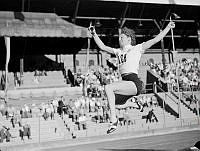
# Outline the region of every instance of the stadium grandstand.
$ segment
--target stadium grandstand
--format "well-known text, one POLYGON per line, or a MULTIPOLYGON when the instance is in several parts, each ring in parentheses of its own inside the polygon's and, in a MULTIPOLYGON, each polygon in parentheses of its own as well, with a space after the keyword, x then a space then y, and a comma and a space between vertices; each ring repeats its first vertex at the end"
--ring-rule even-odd
POLYGON ((200 138, 200 15, 200 0, 194 0, 189 1, 183 0, 93 0, 1 0, 0 5, 0 124, 0 150, 64 150, 68 148, 73 150, 114 150, 150 149, 177 150, 191 148, 200 138), (161 32, 171 19, 175 22, 176 27, 167 34, 161 42, 157 43, 143 54, 140 61, 139 77, 143 82, 142 94, 132 97, 124 104, 115 106, 118 120, 118 129, 111 135, 106 134, 110 121, 110 111, 104 89, 106 84, 121 80, 115 56, 101 51, 97 46, 88 31, 89 24, 94 25, 99 36, 107 46, 118 48, 119 29, 127 27, 135 30, 137 43, 141 43, 154 37, 161 32), (131 139, 142 138, 132 144, 131 139), (94 144, 85 148, 80 147, 85 144, 94 144), (149 141, 146 146, 141 144, 145 141, 149 141), (111 148, 112 143, 117 145, 111 148), (126 144, 121 140, 127 140, 126 144))

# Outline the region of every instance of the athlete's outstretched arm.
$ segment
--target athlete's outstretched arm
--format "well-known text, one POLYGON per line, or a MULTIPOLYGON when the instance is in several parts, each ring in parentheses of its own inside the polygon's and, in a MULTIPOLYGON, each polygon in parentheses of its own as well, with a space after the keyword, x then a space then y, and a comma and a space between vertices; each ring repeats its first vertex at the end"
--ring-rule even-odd
POLYGON ((165 37, 167 33, 168 33, 170 29, 175 27, 175 23, 171 21, 170 21, 164 30, 161 32, 154 38, 143 43, 142 46, 143 50, 145 50, 149 48, 153 45, 155 44, 165 37))
POLYGON ((109 53, 114 53, 113 50, 114 49, 110 47, 105 45, 101 40, 97 34, 94 27, 95 26, 91 26, 88 28, 94 39, 97 45, 100 49, 109 53))

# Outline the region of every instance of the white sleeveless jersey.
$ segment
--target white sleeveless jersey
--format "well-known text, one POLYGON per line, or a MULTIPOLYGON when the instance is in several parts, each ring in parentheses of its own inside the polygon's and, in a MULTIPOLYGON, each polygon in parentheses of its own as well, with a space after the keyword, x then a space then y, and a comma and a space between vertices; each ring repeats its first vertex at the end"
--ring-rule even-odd
POLYGON ((130 45, 125 46, 124 50, 123 51, 120 49, 114 49, 113 47, 113 50, 115 54, 116 55, 118 60, 119 70, 120 74, 129 73, 133 73, 138 74, 139 67, 139 63, 142 53, 144 53, 144 50, 142 48, 142 43, 134 46, 130 45))

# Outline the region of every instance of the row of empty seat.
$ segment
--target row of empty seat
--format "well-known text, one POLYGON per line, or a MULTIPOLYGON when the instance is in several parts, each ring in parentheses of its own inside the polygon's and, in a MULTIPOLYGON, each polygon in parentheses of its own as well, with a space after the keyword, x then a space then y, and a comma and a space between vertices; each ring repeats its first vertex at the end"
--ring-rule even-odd
MULTIPOLYGON (((23 76, 20 77, 19 73, 16 73, 15 77, 13 72, 9 72, 7 78, 8 76, 7 87, 8 85, 8 90, 12 90, 16 88, 18 89, 23 88, 32 88, 49 87, 54 87, 67 86, 66 81, 66 79, 65 79, 62 71, 50 71, 40 74, 35 74, 35 72, 24 72, 23 76)), ((4 75, 2 74, 1 76, 0 74, 0 78, 4 75)), ((6 83, 1 83, 1 85, 5 84, 6 83)), ((3 88, 3 86, 0 87, 3 88)))
POLYGON ((21 86, 20 87, 20 88, 24 88, 41 87, 53 87, 66 86, 66 82, 64 77, 62 71, 50 71, 45 73, 47 74, 45 75, 40 76, 38 75, 34 75, 34 72, 30 72, 24 73, 23 77, 22 78, 23 82, 21 86))

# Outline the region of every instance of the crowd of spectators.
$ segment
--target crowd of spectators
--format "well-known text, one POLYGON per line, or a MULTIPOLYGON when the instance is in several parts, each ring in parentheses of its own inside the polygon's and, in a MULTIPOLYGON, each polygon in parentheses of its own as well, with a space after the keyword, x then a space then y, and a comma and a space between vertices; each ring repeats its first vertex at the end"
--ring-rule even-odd
MULTIPOLYGON (((22 123, 22 119, 24 118, 41 117, 45 120, 55 120, 55 114, 58 114, 63 120, 66 127, 70 130, 71 127, 64 121, 66 114, 77 126, 78 130, 85 129, 87 128, 87 121, 89 120, 96 123, 108 123, 110 114, 109 110, 109 106, 105 94, 104 89, 104 85, 120 80, 120 76, 117 70, 107 67, 99 66, 97 67, 91 67, 86 74, 82 74, 80 70, 75 74, 68 70, 68 75, 66 76, 69 80, 72 86, 81 86, 83 89, 83 96, 79 97, 75 99, 67 99, 63 97, 57 97, 51 100, 46 103, 37 104, 33 104, 29 105, 25 104, 21 107, 16 107, 12 106, 0 101, 0 118, 5 117, 11 124, 12 128, 15 128, 17 123, 19 127, 19 135, 23 141, 26 135, 30 140, 31 132, 31 125, 26 123, 22 123)), ((157 64, 150 63, 150 67, 153 72, 157 74, 168 82, 172 86, 172 90, 176 88, 177 80, 178 78, 180 87, 184 89, 193 88, 193 90, 197 90, 200 86, 200 64, 196 61, 192 61, 189 59, 183 59, 180 61, 175 63, 167 64, 164 68, 161 63, 157 64)), ((158 106, 157 100, 155 96, 142 95, 137 97, 130 99, 127 106, 123 108, 123 104, 118 110, 117 115, 120 125, 129 125, 135 123, 130 116, 128 110, 136 108, 141 112, 147 111, 145 115, 141 117, 147 121, 145 122, 158 122, 158 119, 154 113, 154 109, 153 108, 158 106)), ((0 123, 0 142, 4 141, 9 142, 11 137, 10 128, 0 123)), ((39 82, 39 77, 48 75, 44 72, 35 71, 35 80, 39 82)), ((194 98, 186 100, 191 103, 194 98)), ((3 81, 4 79, 0 80, 3 81)))
POLYGON ((83 74, 79 68, 78 73, 72 74, 72 72, 68 70, 68 78, 72 86, 79 86, 83 87, 83 92, 85 96, 93 95, 91 96, 94 97, 101 97, 103 94, 104 85, 111 83, 115 81, 118 81, 120 78, 118 71, 108 67, 98 66, 91 66, 87 73, 83 74))
POLYGON ((35 70, 34 73, 34 77, 33 81, 38 84, 39 84, 41 79, 39 78, 42 76, 47 76, 47 73, 44 69, 43 71, 35 70))
MULTIPOLYGON (((68 99, 62 96, 53 99, 45 103, 27 105, 25 104, 21 107, 15 107, 8 105, 4 103, 0 103, 0 117, 5 117, 6 121, 10 121, 10 127, 5 128, 5 126, 1 125, 5 134, 11 128, 15 128, 17 123, 19 130, 19 137, 21 137, 21 140, 24 140, 24 136, 27 136, 30 140, 31 132, 31 125, 22 122, 24 117, 25 118, 41 117, 45 120, 54 120, 54 114, 57 114, 62 118, 66 128, 73 132, 71 128, 65 120, 65 116, 67 115, 77 127, 77 130, 86 129, 88 125, 87 124, 87 120, 96 123, 110 123, 109 119, 110 115, 108 102, 107 101, 105 95, 100 97, 89 92, 88 96, 82 96, 75 99, 68 99)), ((144 95, 136 98, 132 98, 128 104, 130 104, 124 108, 118 109, 119 113, 117 116, 120 122, 120 125, 133 124, 135 123, 130 116, 127 110, 135 108, 143 112, 146 108, 150 108, 153 106, 157 106, 157 99, 153 96, 148 96, 144 95)), ((1 139, 6 139, 5 135, 1 135, 1 139)), ((10 135, 9 139, 12 136, 10 135)))
POLYGON ((177 88, 177 78, 178 80, 179 86, 182 90, 186 91, 187 90, 192 91, 199 90, 200 88, 200 62, 199 64, 197 60, 186 59, 184 57, 182 60, 177 62, 168 64, 164 67, 163 68, 163 64, 160 63, 156 64, 150 63, 150 67, 153 72, 157 74, 161 77, 171 86, 171 90, 173 90, 177 88))
MULTIPOLYGON (((2 103, 0 105, 0 111, 1 115, 6 117, 7 120, 10 120, 12 126, 14 129, 16 124, 19 124, 20 129, 19 134, 22 140, 24 136, 30 137, 31 125, 27 125, 22 123, 22 118, 42 117, 45 120, 54 120, 54 114, 58 114, 62 118, 67 129, 71 128, 65 120, 66 114, 77 126, 77 130, 86 129, 88 120, 96 123, 109 123, 109 117, 110 115, 108 102, 105 95, 104 88, 105 85, 121 79, 117 71, 111 68, 99 67, 92 67, 86 74, 82 74, 80 70, 74 75, 68 71, 68 77, 73 87, 74 86, 82 86, 83 90, 83 96, 79 97, 75 99, 70 99, 63 97, 58 97, 51 100, 45 103, 28 105, 26 104, 19 108, 12 107, 2 103)), ((135 108, 142 112, 147 108, 149 111, 146 116, 148 121, 152 122, 155 118, 157 122, 158 120, 153 112, 152 107, 155 106, 159 106, 155 96, 140 95, 142 96, 131 98, 128 103, 128 107, 120 108, 117 115, 120 123, 120 125, 133 124, 135 123, 129 115, 128 110, 135 108)))
POLYGON ((140 111, 143 112, 145 108, 149 108, 156 107, 158 106, 158 102, 156 97, 154 95, 150 96, 144 95, 143 96, 139 96, 137 100, 137 102, 139 102, 140 107, 140 111))
MULTIPOLYGON (((100 122, 108 122, 109 118, 108 107, 107 101, 104 100, 99 98, 91 97, 86 97, 82 96, 75 99, 66 99, 62 96, 53 99, 45 103, 44 102, 39 104, 33 104, 29 105, 25 104, 21 107, 16 107, 9 105, 2 101, 0 104, 0 119, 4 117, 6 120, 10 122, 9 126, 2 125, 5 123, 1 124, 3 131, 7 132, 6 128, 7 129, 9 130, 12 125, 13 130, 16 126, 16 124, 18 124, 19 130, 19 135, 21 138, 21 140, 24 140, 24 136, 27 136, 29 140, 30 138, 31 125, 22 122, 23 120, 21 119, 26 118, 41 117, 45 120, 54 120, 54 114, 58 114, 62 119, 67 114, 78 127, 78 129, 86 129, 86 122, 90 117, 92 121, 93 121, 97 123, 100 122)), ((2 134, 0 137, 3 139, 6 139, 5 135, 2 134)), ((67 122, 66 124, 65 122, 66 126, 67 128, 67 122)))
POLYGON ((177 62, 168 64, 167 64, 164 69, 163 64, 159 63, 157 64, 150 63, 150 67, 152 71, 153 72, 163 79, 162 81, 166 82, 168 86, 168 91, 177 92, 179 87, 179 91, 183 93, 181 93, 183 103, 184 103, 195 112, 197 112, 197 103, 199 99, 193 94, 193 91, 199 91, 200 89, 200 61, 199 63, 197 59, 192 60, 183 58, 183 59, 177 62), (187 91, 191 92, 191 95, 185 95, 184 92, 185 92, 187 91))
POLYGON ((182 99, 183 99, 186 106, 195 113, 197 114, 198 113, 198 109, 197 109, 199 106, 199 112, 200 110, 200 102, 198 98, 194 93, 189 95, 183 92, 182 95, 182 99))
MULTIPOLYGON (((7 105, 7 103, 5 101, 1 100, 0 103, 0 122, 1 120, 0 127, 1 132, 0 137, 2 143, 5 138, 7 142, 11 140, 6 137, 9 131, 11 127, 13 129, 17 128, 19 131, 19 137, 21 137, 21 140, 24 140, 24 136, 27 136, 29 140, 30 138, 31 140, 31 125, 27 123, 23 123, 23 118, 30 118, 37 117, 41 117, 45 120, 51 119, 52 121, 54 118, 54 114, 58 112, 60 112, 59 109, 59 103, 62 102, 63 102, 63 97, 59 98, 56 98, 47 102, 48 103, 34 104, 29 105, 25 104, 22 106, 18 107, 11 105, 7 105), (5 123, 2 121, 6 120, 7 122, 5 123), (7 123, 9 122, 10 124, 7 123)), ((11 135, 9 135, 9 137, 10 139, 11 135)))
MULTIPOLYGON (((77 122, 78 124, 79 122, 79 117, 82 121, 82 116, 84 120, 88 118, 88 113, 95 113, 93 117, 92 118, 93 121, 98 122, 109 122, 109 109, 108 102, 107 102, 104 90, 104 86, 107 84, 120 80, 120 77, 118 72, 112 68, 99 66, 97 67, 91 67, 89 71, 85 74, 82 74, 80 69, 76 74, 75 73, 73 78, 72 74, 73 75, 71 71, 69 72, 68 70, 68 77, 71 83, 75 82, 75 86, 79 86, 83 87, 84 96, 80 97, 75 100, 74 101, 74 107, 72 107, 72 113, 69 114, 75 114, 69 116, 73 118, 72 120, 77 122), (71 81, 70 79, 72 76, 71 81)), ((122 123, 132 124, 135 123, 129 119, 127 112, 127 105, 131 108, 135 108, 141 110, 139 111, 143 112, 145 108, 151 108, 152 106, 156 106, 158 105, 157 100, 155 96, 151 97, 145 96, 137 97, 137 101, 132 99, 125 105, 126 107, 121 106, 119 110, 120 114, 118 114, 118 118, 122 126, 122 123)), ((153 116, 151 116, 150 121, 152 121, 153 116)))
MULTIPOLYGON (((93 97, 91 96, 86 97, 82 96, 74 100, 69 100, 68 104, 64 107, 63 113, 63 117, 65 117, 65 115, 68 115, 77 126, 78 131, 79 130, 86 129, 88 125, 87 126, 87 121, 91 121, 97 123, 109 123, 110 121, 110 117, 109 106, 107 100, 104 98, 93 97)), ((158 122, 158 120, 152 109, 158 106, 158 104, 157 100, 155 96, 148 96, 144 95, 144 96, 137 97, 135 98, 129 99, 125 106, 117 107, 117 117, 121 126, 135 124, 134 115, 131 115, 129 111, 136 109, 140 111, 140 112, 144 112, 143 115, 145 115, 150 122, 154 122, 154 121, 158 122)), ((67 123, 68 122, 65 123, 67 128, 70 129, 70 127, 67 123)))

